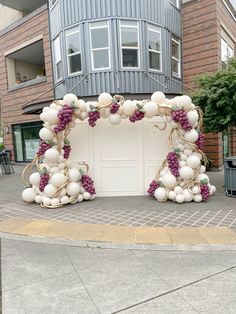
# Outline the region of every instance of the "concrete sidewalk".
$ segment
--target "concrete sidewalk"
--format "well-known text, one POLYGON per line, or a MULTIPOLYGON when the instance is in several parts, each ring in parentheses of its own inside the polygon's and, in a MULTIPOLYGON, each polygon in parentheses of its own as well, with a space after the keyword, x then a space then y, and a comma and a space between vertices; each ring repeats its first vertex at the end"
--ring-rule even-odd
POLYGON ((46 209, 34 204, 26 204, 21 200, 22 186, 20 175, 0 176, 0 197, 0 232, 57 239, 57 238, 82 241, 95 241, 113 243, 182 244, 236 244, 236 199, 225 196, 223 187, 223 172, 213 172, 209 174, 212 183, 217 186, 217 192, 208 202, 196 203, 177 204, 172 202, 160 203, 147 196, 127 197, 99 197, 90 202, 85 202, 56 209, 46 209))
POLYGON ((164 314, 220 313, 228 314, 236 312, 236 251, 211 251, 203 250, 199 252, 179 251, 123 250, 83 248, 8 240, 2 240, 1 260, 2 278, 2 301, 4 314, 91 314, 96 313, 107 314, 116 313, 155 314, 159 313, 164 314))

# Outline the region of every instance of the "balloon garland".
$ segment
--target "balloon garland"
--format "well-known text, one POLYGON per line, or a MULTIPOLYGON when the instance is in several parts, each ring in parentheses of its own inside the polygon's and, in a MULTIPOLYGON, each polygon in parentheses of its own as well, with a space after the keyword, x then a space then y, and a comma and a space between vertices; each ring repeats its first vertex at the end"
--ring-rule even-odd
POLYGON ((80 164, 74 165, 69 159, 71 148, 68 136, 71 130, 75 125, 76 120, 84 120, 88 118, 88 122, 91 127, 95 127, 97 120, 101 118, 108 119, 112 125, 118 125, 122 119, 128 119, 132 123, 156 116, 162 117, 163 125, 156 124, 153 128, 166 129, 168 122, 171 127, 168 143, 172 150, 168 154, 146 192, 161 202, 171 200, 180 203, 193 201, 197 202, 206 201, 216 191, 215 186, 211 185, 208 177, 205 173, 207 160, 202 150, 204 142, 204 136, 200 131, 202 124, 202 111, 192 103, 191 98, 185 95, 169 99, 161 92, 155 92, 150 99, 141 101, 133 100, 125 100, 123 96, 119 95, 112 96, 107 93, 103 93, 98 97, 98 101, 86 102, 78 98, 73 94, 66 94, 62 100, 55 100, 50 106, 43 109, 40 118, 44 122, 43 127, 39 132, 40 142, 39 148, 33 161, 23 171, 22 178, 26 187, 21 195, 25 202, 35 202, 46 208, 55 208, 65 205, 94 199, 96 193, 93 180, 88 174, 89 168, 87 164, 80 164), (38 170, 32 173, 34 166, 38 170))

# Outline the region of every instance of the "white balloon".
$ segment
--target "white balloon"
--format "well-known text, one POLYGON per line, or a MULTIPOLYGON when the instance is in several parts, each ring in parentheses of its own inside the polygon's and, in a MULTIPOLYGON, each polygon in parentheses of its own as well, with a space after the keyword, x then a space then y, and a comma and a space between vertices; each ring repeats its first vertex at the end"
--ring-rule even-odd
POLYGON ((46 122, 47 118, 46 120, 46 113, 42 112, 40 115, 40 119, 45 122, 46 122))
POLYGON ((191 149, 185 149, 184 152, 185 155, 188 156, 189 156, 193 153, 191 149))
POLYGON ((162 187, 158 187, 155 191, 154 195, 157 200, 162 202, 166 200, 167 196, 167 194, 166 189, 162 187))
POLYGON ((42 196, 40 195, 36 195, 35 199, 35 203, 40 204, 42 201, 42 196))
POLYGON ((125 114, 129 116, 134 114, 135 110, 137 109, 136 105, 133 101, 129 100, 126 100, 123 105, 123 109, 124 113, 125 114))
POLYGON ((39 132, 39 136, 42 140, 47 141, 49 141, 53 139, 54 135, 50 130, 45 127, 43 127, 39 132))
POLYGON ((59 168, 57 167, 54 167, 50 168, 50 173, 53 174, 58 173, 59 172, 59 168))
POLYGON ((60 202, 58 198, 53 198, 51 201, 51 205, 54 206, 60 205, 59 204, 60 202))
POLYGON ((193 169, 191 167, 187 166, 182 166, 184 167, 181 167, 179 171, 180 175, 180 176, 184 181, 188 181, 189 180, 193 177, 194 173, 193 169))
POLYGON ((121 121, 121 116, 117 113, 113 114, 111 114, 108 119, 111 124, 114 125, 118 125, 121 121))
POLYGON ((152 118, 153 116, 157 115, 158 111, 158 107, 156 103, 152 101, 147 102, 145 103, 143 109, 144 107, 145 112, 145 116, 148 118, 152 118))
POLYGON ((80 180, 81 179, 81 175, 79 171, 76 167, 72 167, 74 168, 69 169, 68 173, 68 177, 70 182, 76 182, 80 180))
POLYGON ((166 188, 170 188, 173 187, 176 183, 176 177, 170 173, 165 174, 162 178, 162 182, 166 188))
POLYGON ((187 131, 185 133, 184 138, 190 142, 192 143, 196 142, 196 141, 198 138, 198 133, 195 129, 191 129, 193 130, 187 131))
POLYGON ((47 184, 44 189, 44 193, 47 197, 51 197, 55 195, 57 191, 57 189, 54 185, 50 184, 47 184))
POLYGON ((154 92, 151 97, 151 101, 155 102, 156 104, 160 104, 165 102, 165 96, 163 92, 157 91, 158 92, 154 92))
POLYGON ((179 203, 183 203, 185 199, 184 196, 185 195, 179 194, 177 195, 176 196, 176 202, 179 203))
POLYGON ((201 183, 202 180, 207 180, 207 183, 209 183, 209 177, 205 174, 201 173, 197 175, 196 180, 201 183))
POLYGON ((79 194, 80 190, 80 185, 78 183, 74 182, 70 182, 66 187, 66 190, 68 195, 74 197, 72 196, 77 196, 79 194))
POLYGON ((69 201, 69 197, 66 195, 62 197, 61 200, 62 205, 63 204, 67 204, 69 201))
POLYGON ((83 195, 81 194, 79 194, 77 200, 79 203, 83 201, 83 195))
POLYGON ((103 93, 99 95, 98 100, 99 104, 102 105, 106 105, 111 103, 112 101, 112 96, 109 94, 107 93, 103 93))
POLYGON ((63 170, 65 167, 65 163, 63 162, 61 163, 60 163, 57 165, 59 169, 59 170, 63 170))
POLYGON ((174 189, 174 191, 176 195, 181 194, 183 193, 183 189, 179 186, 176 186, 174 189))
POLYGON ((58 188, 64 184, 66 179, 65 175, 62 173, 57 173, 53 174, 53 175, 51 179, 51 184, 52 184, 57 188, 58 188))
POLYGON ((67 94, 66 94, 63 99, 63 104, 65 104, 69 106, 76 107, 78 107, 79 103, 77 96, 71 93, 67 94))
POLYGON ((188 157, 186 161, 187 166, 191 167, 193 169, 197 169, 200 165, 201 161, 200 160, 197 156, 193 155, 192 155, 188 157))
POLYGON ((40 182, 40 174, 37 172, 33 173, 30 175, 30 176, 29 180, 32 185, 38 186, 40 182))
POLYGON ((64 188, 62 188, 59 194, 59 197, 62 197, 66 195, 66 189, 64 188))
POLYGON ((57 109, 57 105, 56 102, 52 102, 50 105, 50 109, 57 109))
POLYGON ((169 199, 175 201, 176 199, 176 193, 173 191, 169 191, 168 196, 169 199))
POLYGON ((82 120, 84 120, 88 117, 88 113, 85 111, 86 112, 81 112, 80 116, 82 120))
POLYGON ((51 125, 53 125, 57 124, 59 120, 58 117, 58 111, 55 109, 50 109, 45 113, 46 119, 51 125))
POLYGON ((22 198, 25 202, 29 203, 34 202, 36 195, 36 193, 33 188, 27 188, 23 190, 22 194, 22 198))
POLYGON ((194 199, 193 197, 194 202, 201 202, 202 201, 202 197, 199 193, 198 195, 194 195, 194 199))
POLYGON ((188 120, 191 125, 196 124, 194 123, 198 122, 199 117, 197 112, 196 110, 192 110, 188 112, 187 111, 187 116, 188 120))
POLYGON ((83 199, 86 200, 90 200, 91 198, 91 194, 88 192, 84 192, 83 195, 83 199))
POLYGON ((180 101, 184 108, 186 109, 190 108, 192 102, 190 97, 186 95, 182 95, 181 97, 180 95, 180 101))
POLYGON ((198 194, 200 191, 200 187, 198 185, 194 185, 192 188, 192 193, 194 194, 198 194))
POLYGON ((191 202, 192 201, 194 196, 192 196, 194 195, 187 190, 189 189, 184 189, 183 191, 184 201, 187 202, 191 202))
POLYGON ((206 169, 206 167, 202 165, 200 168, 200 173, 205 173, 206 169))
POLYGON ((183 144, 179 143, 177 146, 177 147, 180 151, 184 151, 185 150, 185 146, 183 144))
POLYGON ((44 113, 45 113, 51 108, 47 107, 44 107, 42 111, 44 113))
POLYGON ((45 159, 50 162, 53 163, 57 162, 59 159, 60 154, 59 153, 55 148, 52 148, 48 149, 45 153, 45 159))
POLYGON ((186 161, 182 160, 179 162, 179 166, 181 167, 186 166, 186 161))
POLYGON ((177 123, 172 120, 170 123, 170 126, 173 128, 177 128, 178 127, 178 123, 177 123))
POLYGON ((210 188, 210 193, 211 195, 215 193, 216 191, 216 187, 213 185, 211 185, 210 188))
POLYGON ((79 100, 78 103, 79 109, 82 111, 86 111, 86 104, 84 100, 79 100))
POLYGON ((43 205, 46 206, 50 206, 51 204, 51 199, 48 197, 44 197, 43 200, 43 205))

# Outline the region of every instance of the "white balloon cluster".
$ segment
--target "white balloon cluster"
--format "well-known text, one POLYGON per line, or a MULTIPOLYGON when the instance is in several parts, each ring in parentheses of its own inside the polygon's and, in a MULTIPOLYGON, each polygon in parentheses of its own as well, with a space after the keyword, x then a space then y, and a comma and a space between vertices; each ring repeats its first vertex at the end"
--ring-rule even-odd
MULTIPOLYGON (((37 168, 37 172, 31 174, 29 180, 31 187, 26 188, 21 195, 25 202, 35 202, 46 207, 58 207, 70 203, 74 203, 95 198, 95 191, 92 179, 82 171, 81 166, 75 166, 68 160, 71 148, 67 136, 77 120, 84 120, 88 118, 89 125, 94 127, 98 119, 102 118, 107 119, 113 125, 119 124, 122 119, 128 118, 132 122, 160 115, 169 123, 172 128, 171 136, 176 133, 175 145, 161 168, 157 177, 150 185, 148 193, 153 196, 159 201, 171 200, 180 203, 193 201, 198 202, 205 200, 215 192, 215 187, 210 185, 208 176, 204 174, 206 169, 204 163, 204 155, 201 150, 203 138, 200 132, 201 122, 201 113, 188 96, 184 95, 169 99, 161 92, 154 92, 150 100, 141 101, 137 100, 126 100, 120 95, 111 96, 107 93, 103 93, 98 97, 98 101, 92 101, 86 102, 78 98, 73 94, 68 94, 64 96, 63 100, 55 101, 49 107, 45 107, 39 117, 44 122, 43 127, 39 132, 40 144, 38 151, 30 167, 35 164, 37 168)), ((25 170, 22 176, 25 183, 25 170)))

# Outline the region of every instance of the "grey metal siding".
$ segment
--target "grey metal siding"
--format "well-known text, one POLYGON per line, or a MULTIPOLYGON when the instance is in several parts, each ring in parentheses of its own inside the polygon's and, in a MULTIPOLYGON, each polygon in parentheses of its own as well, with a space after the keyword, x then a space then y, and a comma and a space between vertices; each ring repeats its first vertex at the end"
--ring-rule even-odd
POLYGON ((64 67, 64 72, 65 84, 56 90, 57 97, 62 97, 64 93, 70 89, 88 73, 87 79, 82 81, 79 86, 72 91, 82 97, 97 95, 105 91, 112 93, 151 93, 158 90, 168 93, 180 93, 182 89, 178 79, 175 81, 170 80, 171 76, 171 33, 181 37, 181 28, 180 11, 170 4, 169 0, 64 0, 60 0, 50 12, 51 38, 52 40, 60 33, 62 41, 62 59, 64 67), (89 23, 101 19, 108 19, 110 24, 111 50, 111 69, 100 71, 92 71, 89 37, 89 23), (140 51, 141 55, 140 69, 128 70, 121 69, 121 55, 119 37, 119 19, 135 19, 139 21, 140 29, 140 51), (66 51, 65 42, 65 34, 66 30, 76 26, 80 25, 82 40, 82 74, 74 76, 68 76, 66 51), (157 72, 149 69, 148 45, 147 30, 147 23, 153 23, 161 28, 162 46, 162 72, 157 72))

